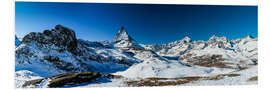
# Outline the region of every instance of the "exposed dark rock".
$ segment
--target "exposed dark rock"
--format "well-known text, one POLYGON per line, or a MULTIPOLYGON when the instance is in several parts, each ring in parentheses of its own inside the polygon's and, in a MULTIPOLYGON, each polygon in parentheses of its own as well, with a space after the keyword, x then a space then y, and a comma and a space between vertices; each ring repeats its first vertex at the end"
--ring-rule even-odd
POLYGON ((60 87, 68 85, 74 85, 82 83, 90 82, 94 80, 95 80, 100 77, 113 78, 121 78, 122 76, 107 74, 103 74, 96 72, 78 72, 76 73, 69 73, 61 74, 53 76, 47 78, 39 79, 28 81, 23 84, 23 88, 24 87, 32 85, 36 85, 40 84, 43 80, 49 80, 48 88, 49 87, 60 87))
MULTIPOLYGON (((50 67, 60 71, 63 72, 80 72, 97 71, 99 70, 99 66, 93 65, 88 62, 93 61, 94 61, 100 64, 106 63, 109 62, 114 63, 121 64, 124 66, 122 67, 130 66, 135 63, 137 62, 136 59, 128 57, 118 57, 110 56, 110 53, 103 53, 104 55, 98 53, 96 50, 101 49, 108 49, 108 48, 112 49, 115 47, 113 47, 111 42, 97 42, 87 41, 79 39, 77 40, 76 36, 74 31, 70 29, 60 25, 56 25, 54 29, 50 30, 45 30, 41 33, 42 32, 32 32, 26 35, 23 39, 23 46, 20 48, 16 49, 16 64, 32 64, 37 62, 41 62, 50 67), (42 56, 41 58, 39 53, 41 53, 43 57, 42 56), (55 54, 61 54, 59 55, 53 55, 55 54)), ((108 68, 109 70, 112 68, 108 68)))
POLYGON ((239 74, 234 74, 231 73, 227 74, 221 74, 209 77, 210 76, 193 76, 189 77, 173 78, 165 78, 151 77, 139 80, 130 80, 123 82, 129 86, 139 87, 146 86, 165 86, 180 85, 196 81, 201 80, 201 81, 206 80, 220 80, 225 78, 226 77, 237 77, 241 75, 239 74))
POLYGON ((76 36, 74 31, 61 25, 56 25, 54 29, 50 30, 46 30, 42 33, 38 32, 32 32, 28 34, 23 38, 22 43, 26 43, 33 42, 39 43, 45 45, 54 45, 59 47, 63 49, 67 49, 69 51, 74 54, 76 54, 77 42, 76 36))
POLYGON ((60 70, 71 71, 75 71, 75 68, 72 67, 73 64, 69 62, 65 62, 62 60, 60 60, 60 58, 56 56, 44 56, 44 60, 45 60, 51 63, 57 68, 62 69, 60 70))
POLYGON ((132 41, 136 41, 134 39, 129 36, 124 27, 121 27, 120 31, 117 33, 113 41, 111 41, 116 43, 121 41, 122 40, 126 40, 131 42, 132 41))
POLYGON ((78 39, 78 42, 88 47, 105 47, 102 43, 95 41, 94 42, 81 40, 82 39, 78 39))
POLYGON ((232 44, 231 41, 230 41, 225 37, 218 37, 214 35, 205 43, 209 46, 215 47, 215 46, 219 48, 227 49, 231 49, 232 48, 232 44))
POLYGON ((196 65, 208 67, 212 67, 227 68, 232 68, 229 66, 225 64, 228 64, 223 61, 226 59, 222 58, 222 55, 210 55, 196 56, 192 56, 192 54, 188 54, 186 55, 181 57, 178 59, 184 62, 189 65, 196 65))
POLYGON ((34 79, 36 80, 27 81, 23 84, 23 88, 24 87, 32 85, 35 85, 40 83, 44 80, 46 79, 34 79))

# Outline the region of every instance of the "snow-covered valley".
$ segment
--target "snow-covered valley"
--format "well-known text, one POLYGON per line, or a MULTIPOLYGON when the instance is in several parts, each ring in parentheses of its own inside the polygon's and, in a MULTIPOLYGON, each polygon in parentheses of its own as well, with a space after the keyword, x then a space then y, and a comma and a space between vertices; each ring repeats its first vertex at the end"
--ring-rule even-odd
POLYGON ((20 44, 16 44, 15 59, 15 83, 17 88, 42 88, 55 87, 52 85, 59 85, 57 87, 112 87, 147 86, 181 86, 204 85, 241 85, 258 84, 258 52, 257 43, 258 39, 249 35, 246 37, 233 40, 229 40, 225 37, 212 36, 208 41, 197 40, 192 42, 191 38, 187 37, 177 41, 166 44, 160 44, 146 45, 138 43, 135 39, 128 35, 127 31, 122 27, 116 35, 113 41, 90 41, 79 39, 78 40, 75 33, 73 30, 61 25, 56 25, 54 29, 41 32, 33 32, 25 35, 21 41, 15 40, 20 44), (75 79, 87 78, 88 80, 83 82, 74 80, 75 79), (88 72, 97 72, 97 75, 88 72), (88 75, 96 75, 96 77, 88 75), (59 83, 60 82, 67 82, 65 83, 59 83))

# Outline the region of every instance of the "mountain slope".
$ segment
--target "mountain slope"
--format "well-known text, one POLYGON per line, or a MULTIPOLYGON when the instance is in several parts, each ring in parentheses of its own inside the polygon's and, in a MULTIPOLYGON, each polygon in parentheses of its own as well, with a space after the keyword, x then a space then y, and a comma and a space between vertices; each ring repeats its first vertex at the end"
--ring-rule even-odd
POLYGON ((30 33, 24 37, 21 45, 16 48, 15 57, 15 63, 16 71, 23 70, 29 70, 38 74, 42 76, 49 76, 67 72, 78 72, 93 71, 97 71, 106 73, 121 70, 123 70, 133 64, 139 62, 139 60, 129 56, 129 54, 121 50, 116 50, 111 47, 107 47, 101 43, 96 42, 92 42, 81 40, 76 39, 75 32, 68 28, 64 27, 58 24, 54 29, 50 30, 46 30, 42 33, 36 33, 34 32, 30 33))
POLYGON ((225 37, 221 37, 213 36, 207 41, 192 41, 190 38, 186 37, 181 40, 180 40, 166 44, 158 45, 143 45, 147 50, 151 50, 156 52, 158 55, 166 57, 179 57, 179 60, 184 63, 191 65, 195 65, 211 67, 230 68, 245 68, 257 63, 257 39, 250 36, 243 38, 235 40, 229 40, 225 37))
MULTIPOLYGON (((229 40, 225 37, 212 36, 209 40, 205 41, 200 40, 194 41, 187 37, 167 44, 157 45, 159 44, 149 45, 139 44, 137 41, 129 36, 126 30, 122 27, 116 35, 113 41, 90 41, 79 39, 77 39, 76 34, 72 29, 57 24, 52 30, 46 30, 42 32, 32 32, 23 37, 22 42, 16 49, 15 54, 15 69, 18 74, 15 78, 17 87, 22 87, 21 85, 26 81, 41 78, 49 77, 60 74, 74 72, 97 72, 107 74, 121 75, 124 78, 116 79, 111 79, 112 82, 106 82, 101 85, 126 86, 125 80, 141 79, 154 77, 157 78, 173 78, 192 77, 190 76, 199 77, 205 76, 208 77, 229 73, 236 71, 246 70, 245 72, 255 72, 258 60, 257 39, 250 36, 233 40, 229 40)), ((98 83, 102 82, 103 78, 99 78, 96 83, 92 83, 88 86, 99 86, 98 83)), ((39 87, 47 87, 46 85, 51 83, 42 82, 39 87)), ((245 73, 239 73, 243 76, 246 76, 245 73)), ((220 82, 228 83, 227 80, 220 82)))

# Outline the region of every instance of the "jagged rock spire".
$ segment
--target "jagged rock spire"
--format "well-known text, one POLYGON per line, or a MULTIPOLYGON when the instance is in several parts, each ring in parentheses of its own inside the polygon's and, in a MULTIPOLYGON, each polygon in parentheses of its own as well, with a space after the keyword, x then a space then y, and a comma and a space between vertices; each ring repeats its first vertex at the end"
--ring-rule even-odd
POLYGON ((130 37, 123 26, 121 28, 116 35, 113 41, 111 42, 117 43, 115 42, 123 41, 123 40, 136 42, 134 39, 130 37))
POLYGON ((121 27, 121 28, 116 35, 113 41, 112 42, 114 43, 114 47, 121 48, 131 48, 142 49, 142 48, 134 39, 129 36, 124 27, 121 27))

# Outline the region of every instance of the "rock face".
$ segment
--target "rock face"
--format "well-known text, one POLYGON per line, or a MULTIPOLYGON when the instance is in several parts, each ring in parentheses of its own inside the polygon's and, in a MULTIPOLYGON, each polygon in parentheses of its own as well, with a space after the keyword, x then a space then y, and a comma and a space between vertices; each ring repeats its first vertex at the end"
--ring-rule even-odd
POLYGON ((124 40, 125 41, 132 42, 136 42, 134 39, 129 36, 124 27, 121 27, 121 28, 117 34, 116 35, 113 41, 111 41, 116 43, 124 40))
POLYGON ((207 47, 216 48, 220 48, 227 49, 232 48, 232 43, 231 45, 230 41, 228 41, 226 37, 218 37, 214 35, 215 36, 213 36, 205 43, 209 46, 207 47))
POLYGON ((124 27, 121 27, 121 28, 116 35, 113 41, 111 42, 115 43, 114 46, 114 47, 119 48, 131 48, 138 49, 142 49, 142 48, 133 38, 129 36, 124 27))
POLYGON ((74 54, 76 54, 77 42, 76 36, 74 31, 61 25, 56 25, 54 29, 50 30, 46 30, 42 33, 37 32, 33 32, 28 34, 23 38, 22 43, 35 42, 45 45, 57 45, 55 46, 59 47, 63 49, 66 49, 74 54))
POLYGON ((27 70, 32 71, 36 73, 41 74, 44 76, 56 75, 57 74, 69 72, 82 72, 95 71, 107 73, 109 72, 113 72, 124 69, 133 64, 138 62, 137 58, 130 57, 130 55, 124 51, 113 49, 113 47, 106 42, 94 42, 77 39, 74 31, 61 25, 56 25, 54 29, 50 30, 46 30, 42 33, 38 32, 32 32, 28 34, 23 38, 22 43, 20 47, 16 48, 15 55, 15 64, 16 70, 27 70))

